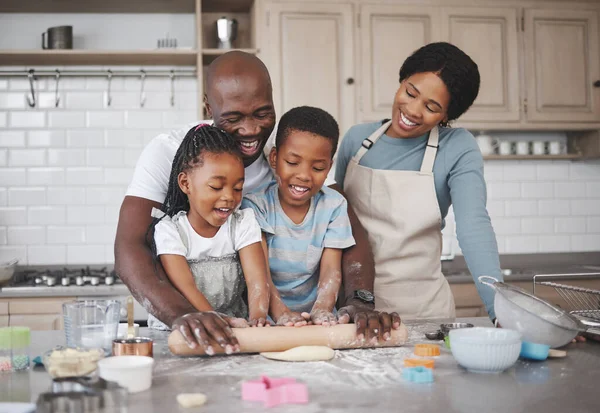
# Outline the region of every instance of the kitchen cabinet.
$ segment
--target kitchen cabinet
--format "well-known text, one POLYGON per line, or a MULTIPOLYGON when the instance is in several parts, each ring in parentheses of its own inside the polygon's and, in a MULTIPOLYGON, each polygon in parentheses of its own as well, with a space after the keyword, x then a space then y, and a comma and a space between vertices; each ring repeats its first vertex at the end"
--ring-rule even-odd
POLYGON ((73 297, 33 297, 29 298, 18 298, 0 299, 0 326, 26 326, 33 330, 59 330, 63 329, 62 313, 62 304, 73 300, 73 297))
POLYGON ((264 42, 261 55, 271 74, 276 112, 281 115, 293 107, 307 105, 319 107, 329 112, 338 121, 342 134, 355 122, 355 111, 356 93, 353 44, 354 35, 353 24, 353 6, 349 4, 340 4, 297 2, 275 3, 267 2, 265 6, 266 17, 263 38, 264 42))
POLYGON ((360 7, 360 49, 362 76, 361 117, 363 121, 375 121, 391 117, 391 109, 395 94, 399 86, 399 71, 404 60, 416 50, 426 44, 440 39, 440 22, 439 8, 401 5, 389 5, 365 5, 360 7))
POLYGON ((594 85, 600 78, 600 42, 598 30, 598 12, 594 10, 572 10, 526 9, 524 16, 524 28, 526 74, 526 116, 529 121, 538 122, 600 122, 600 84, 594 85))
POLYGON ((520 117, 519 72, 519 45, 517 33, 517 20, 518 8, 464 7, 441 8, 441 23, 442 29, 441 40, 454 44, 465 52, 477 63, 480 74, 481 84, 478 96, 473 105, 460 119, 465 122, 476 121, 518 121, 520 117))

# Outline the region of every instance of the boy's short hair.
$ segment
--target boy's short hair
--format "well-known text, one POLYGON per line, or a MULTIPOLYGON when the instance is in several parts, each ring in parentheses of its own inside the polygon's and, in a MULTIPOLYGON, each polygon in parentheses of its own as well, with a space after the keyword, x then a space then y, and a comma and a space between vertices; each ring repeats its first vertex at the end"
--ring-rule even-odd
POLYGON ((339 126, 335 119, 327 112, 319 108, 307 106, 302 106, 291 109, 280 118, 276 135, 276 147, 281 147, 289 135, 294 131, 307 132, 328 139, 332 145, 332 150, 331 157, 333 158, 337 148, 339 137, 339 126))

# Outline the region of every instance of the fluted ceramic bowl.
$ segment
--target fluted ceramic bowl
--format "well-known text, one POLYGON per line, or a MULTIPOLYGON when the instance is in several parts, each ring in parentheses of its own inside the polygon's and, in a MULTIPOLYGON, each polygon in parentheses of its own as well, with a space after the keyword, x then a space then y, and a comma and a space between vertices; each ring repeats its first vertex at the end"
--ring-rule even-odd
POLYGON ((508 329, 486 328, 477 327, 473 328, 457 329, 449 332, 452 353, 458 363, 469 371, 480 373, 497 373, 505 370, 511 367, 518 359, 521 348, 521 334, 516 331, 508 329))

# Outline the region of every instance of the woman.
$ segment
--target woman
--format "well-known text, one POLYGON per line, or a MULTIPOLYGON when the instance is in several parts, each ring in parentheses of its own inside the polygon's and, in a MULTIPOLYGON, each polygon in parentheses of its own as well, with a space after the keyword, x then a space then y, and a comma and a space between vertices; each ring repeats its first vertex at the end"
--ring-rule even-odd
POLYGON ((452 292, 441 270, 442 227, 450 205, 454 206, 458 240, 481 297, 491 318, 495 318, 493 307, 493 291, 476 281, 479 275, 490 275, 502 280, 495 235, 486 208, 486 189, 483 172, 483 159, 473 135, 463 128, 453 129, 447 127, 448 122, 457 119, 472 105, 479 91, 480 78, 477 66, 464 52, 449 43, 433 43, 419 49, 406 59, 400 70, 400 84, 393 103, 391 120, 353 126, 344 137, 337 160, 336 181, 341 183, 362 224, 368 232, 376 263, 375 302, 377 311, 398 312, 402 318, 435 318, 456 316, 452 292))

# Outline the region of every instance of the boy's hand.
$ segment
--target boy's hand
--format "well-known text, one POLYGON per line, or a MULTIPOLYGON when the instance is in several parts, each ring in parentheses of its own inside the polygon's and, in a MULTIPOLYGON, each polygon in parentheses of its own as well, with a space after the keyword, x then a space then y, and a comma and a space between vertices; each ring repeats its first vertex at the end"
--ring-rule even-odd
POLYGON ((289 311, 285 311, 278 317, 277 321, 277 325, 281 326, 285 326, 292 327, 290 326, 299 327, 307 325, 311 317, 310 314, 305 312, 301 313, 289 311))
POLYGON ((331 312, 327 310, 323 309, 313 308, 310 314, 310 318, 314 325, 332 326, 337 324, 337 319, 335 315, 331 312))
POLYGON ((266 327, 270 326, 270 322, 267 319, 266 315, 262 315, 258 317, 251 317, 248 322, 249 327, 266 327))

